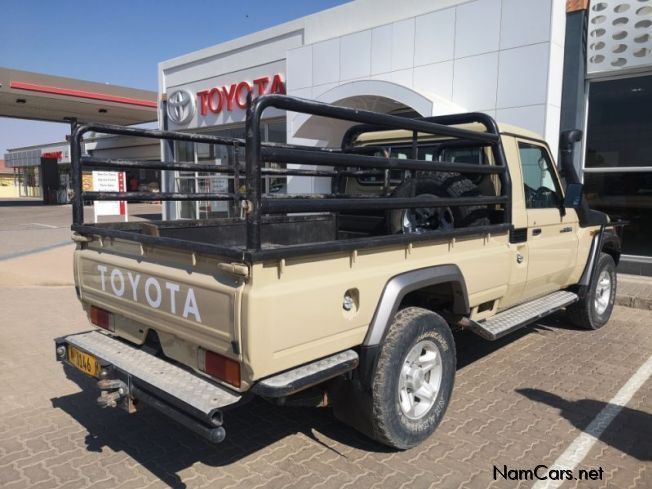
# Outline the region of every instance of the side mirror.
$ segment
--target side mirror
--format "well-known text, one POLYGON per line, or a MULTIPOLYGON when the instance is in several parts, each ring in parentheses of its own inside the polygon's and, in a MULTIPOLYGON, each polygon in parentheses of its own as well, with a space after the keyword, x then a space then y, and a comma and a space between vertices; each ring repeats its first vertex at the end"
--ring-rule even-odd
POLYGON ((573 148, 575 144, 581 140, 583 135, 582 131, 575 129, 572 130, 564 131, 560 134, 559 161, 562 176, 564 177, 567 182, 575 183, 580 181, 578 177, 573 164, 573 148))
POLYGON ((581 130, 577 129, 568 130, 564 131, 560 134, 560 141, 559 143, 561 148, 572 147, 573 144, 582 140, 583 134, 581 130))
POLYGON ((571 208, 576 209, 581 207, 583 196, 583 184, 579 183, 569 183, 566 188, 565 198, 563 204, 564 208, 571 208))

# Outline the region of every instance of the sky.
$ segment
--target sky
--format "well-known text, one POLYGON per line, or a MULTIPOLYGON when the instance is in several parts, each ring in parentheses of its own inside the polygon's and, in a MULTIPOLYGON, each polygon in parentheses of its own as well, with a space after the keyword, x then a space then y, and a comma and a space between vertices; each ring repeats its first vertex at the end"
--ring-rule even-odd
MULTIPOLYGON (((0 66, 4 67, 152 90, 157 90, 157 66, 159 62, 345 3, 346 0, 239 0, 232 1, 212 0, 113 0, 107 1, 39 0, 2 2, 0 37, 0 66)), ((0 159, 7 149, 63 140, 68 131, 68 126, 63 124, 28 121, 0 117, 0 159)))

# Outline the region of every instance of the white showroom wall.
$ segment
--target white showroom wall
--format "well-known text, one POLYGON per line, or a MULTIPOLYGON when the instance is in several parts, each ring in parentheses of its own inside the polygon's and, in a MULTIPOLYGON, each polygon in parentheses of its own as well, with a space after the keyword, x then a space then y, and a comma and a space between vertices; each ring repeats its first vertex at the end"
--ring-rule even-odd
MULTIPOLYGON (((476 0, 468 2, 430 2, 431 8, 440 5, 446 7, 400 19, 401 11, 394 2, 395 21, 338 36, 288 50, 286 61, 288 94, 309 98, 318 98, 338 85, 355 80, 367 79, 388 81, 427 95, 441 97, 466 110, 484 111, 502 122, 518 125, 542 134, 556 152, 558 140, 561 94, 565 17, 565 0, 476 0)), ((337 9, 332 9, 329 17, 319 26, 321 35, 328 31, 329 23, 333 22, 333 31, 339 31, 337 9)), ((355 3, 382 10, 382 3, 363 0, 355 3)), ((292 136, 295 129, 288 119, 288 136, 292 136)), ((433 106, 434 113, 441 113, 440 108, 433 106)), ((310 38, 308 24, 305 38, 310 38)), ((351 21, 341 19, 348 26, 351 21)))
MULTIPOLYGON (((265 65, 276 73, 285 74, 287 90, 290 95, 338 103, 337 94, 347 94, 348 99, 365 96, 364 89, 373 88, 367 108, 389 110, 388 104, 373 106, 373 97, 397 100, 416 109, 424 115, 469 111, 484 111, 502 122, 521 126, 543 135, 555 153, 558 142, 566 13, 564 0, 387 0, 356 0, 348 3, 166 61, 159 64, 159 89, 162 95, 180 88, 197 88, 198 84, 222 85, 251 78, 253 72, 265 65)), ((289 113, 286 119, 288 142, 316 144, 311 138, 337 133, 337 128, 318 127, 317 131, 309 132, 306 120, 289 113)), ((320 181, 303 178, 289 178, 288 191, 320 191, 320 181)), ((207 128, 244 122, 243 112, 224 120, 206 120, 202 126, 207 128)))

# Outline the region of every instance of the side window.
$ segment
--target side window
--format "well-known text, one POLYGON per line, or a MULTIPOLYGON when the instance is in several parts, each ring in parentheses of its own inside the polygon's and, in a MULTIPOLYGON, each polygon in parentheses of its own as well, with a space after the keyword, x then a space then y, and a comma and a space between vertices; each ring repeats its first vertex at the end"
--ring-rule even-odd
POLYGON ((544 147, 529 143, 518 142, 523 177, 526 208, 558 208, 561 202, 558 184, 554 174, 553 164, 547 152, 544 147))

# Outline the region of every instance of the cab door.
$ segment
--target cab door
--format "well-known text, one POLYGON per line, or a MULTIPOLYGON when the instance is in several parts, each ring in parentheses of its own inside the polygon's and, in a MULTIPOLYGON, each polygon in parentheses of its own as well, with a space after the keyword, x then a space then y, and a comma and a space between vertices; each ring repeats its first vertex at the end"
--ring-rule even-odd
POLYGON ((556 169, 546 146, 529 140, 517 140, 518 150, 521 164, 527 220, 527 233, 528 261, 527 278, 523 299, 532 299, 560 289, 567 285, 576 264, 578 248, 577 234, 579 223, 575 209, 562 209, 563 193, 556 169))

